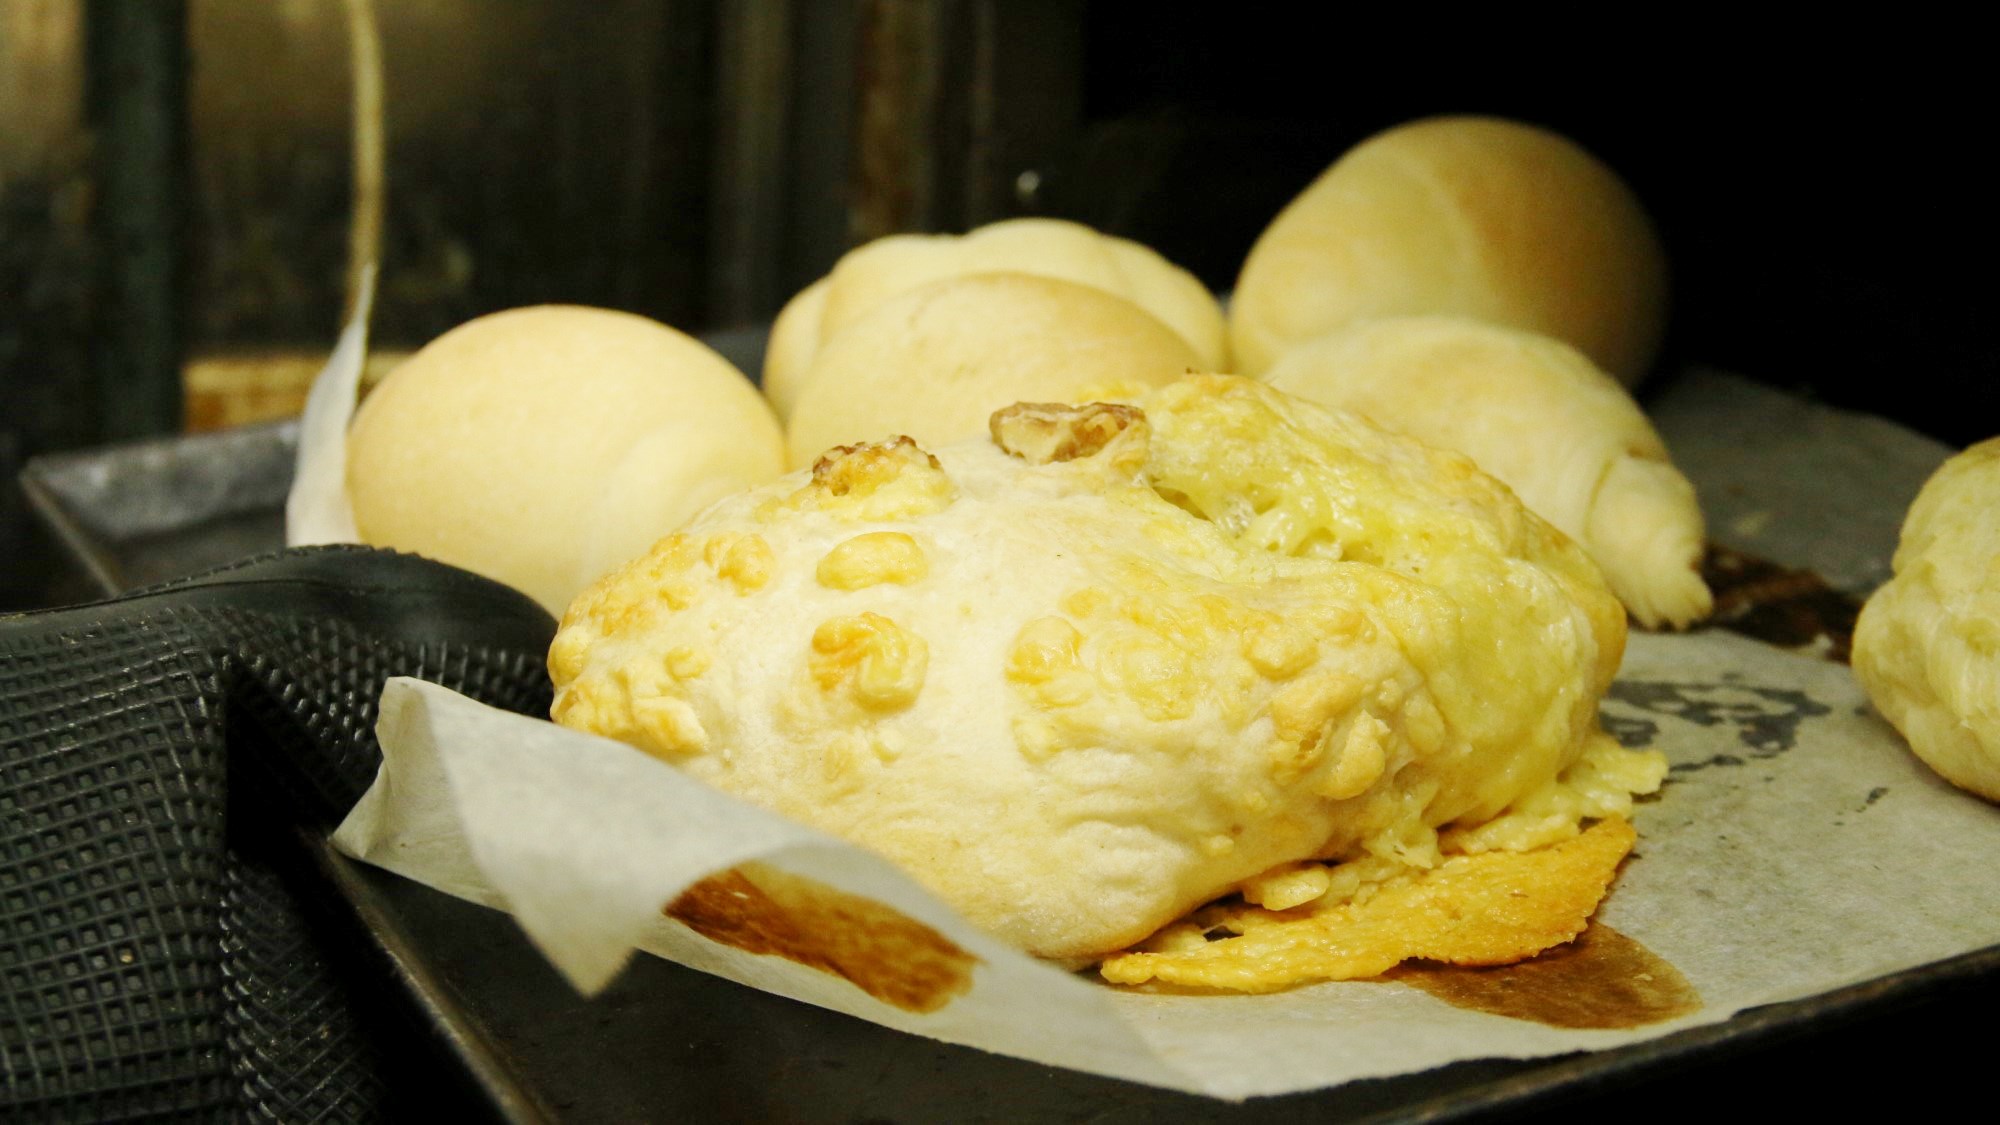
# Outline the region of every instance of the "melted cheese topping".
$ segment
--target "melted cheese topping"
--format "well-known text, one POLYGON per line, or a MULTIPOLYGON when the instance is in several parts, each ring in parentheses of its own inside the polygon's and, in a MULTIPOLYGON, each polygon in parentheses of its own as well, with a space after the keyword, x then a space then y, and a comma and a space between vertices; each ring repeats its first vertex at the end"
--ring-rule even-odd
POLYGON ((1240 379, 1206 376, 1177 384, 1132 407, 1014 407, 995 416, 994 439, 925 452, 906 440, 833 450, 813 470, 723 502, 578 599, 550 651, 557 721, 626 740, 717 786, 886 854, 976 922, 1040 956, 1086 958, 1130 945, 1199 904, 1249 881, 1260 898, 1291 902, 1310 889, 1337 894, 1440 861, 1439 829, 1453 827, 1457 850, 1520 849, 1575 835, 1581 819, 1614 813, 1660 780, 1656 757, 1626 754, 1598 732, 1595 709, 1623 652, 1624 613, 1580 551, 1469 463, 1240 379), (1355 861, 1312 875, 1296 865, 1317 858, 1355 861))

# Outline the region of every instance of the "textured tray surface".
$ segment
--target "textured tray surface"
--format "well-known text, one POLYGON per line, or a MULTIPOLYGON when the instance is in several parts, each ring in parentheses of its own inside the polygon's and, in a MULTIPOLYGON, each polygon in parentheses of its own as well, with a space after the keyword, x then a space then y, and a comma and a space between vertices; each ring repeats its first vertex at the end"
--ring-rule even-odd
POLYGON ((372 729, 382 682, 397 674, 454 682, 460 690, 516 711, 545 709, 549 692, 541 661, 555 623, 525 596, 476 576, 407 555, 337 546, 271 554, 204 576, 69 609, 0 617, 0 980, 0 1102, 38 1119, 107 1120, 163 1116, 366 1121, 386 1108, 380 1061, 328 968, 324 940, 292 901, 273 855, 300 827, 323 834, 369 785, 381 760, 372 729))

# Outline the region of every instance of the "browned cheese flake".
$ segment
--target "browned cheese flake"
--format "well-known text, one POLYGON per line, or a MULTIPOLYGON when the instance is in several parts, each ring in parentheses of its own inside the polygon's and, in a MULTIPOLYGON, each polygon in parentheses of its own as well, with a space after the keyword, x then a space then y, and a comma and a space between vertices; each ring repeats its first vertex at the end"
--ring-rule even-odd
POLYGON ((1313 904, 1273 912, 1233 900, 1204 907, 1190 921, 1211 936, 1230 934, 1191 948, 1114 954, 1099 967, 1106 980, 1127 986, 1156 981, 1167 985, 1264 993, 1315 981, 1377 977, 1405 960, 1419 959, 1458 965, 1501 965, 1521 961, 1575 938, 1585 927, 1636 839, 1632 827, 1622 819, 1605 819, 1569 841, 1526 853, 1496 852, 1454 857, 1431 870, 1387 884, 1357 903, 1313 904))

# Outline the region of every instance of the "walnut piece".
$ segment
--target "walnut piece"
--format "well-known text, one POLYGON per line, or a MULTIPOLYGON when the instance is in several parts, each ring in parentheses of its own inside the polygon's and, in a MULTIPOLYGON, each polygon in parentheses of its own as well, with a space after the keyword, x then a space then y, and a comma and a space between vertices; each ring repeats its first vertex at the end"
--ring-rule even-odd
POLYGON ((1046 464, 1096 456, 1116 444, 1113 462, 1121 467, 1129 461, 1135 469, 1144 459, 1150 432, 1143 411, 1128 405, 1096 402, 1075 406, 1045 403, 1018 403, 993 412, 988 423, 993 442, 1004 451, 1031 464, 1046 464))

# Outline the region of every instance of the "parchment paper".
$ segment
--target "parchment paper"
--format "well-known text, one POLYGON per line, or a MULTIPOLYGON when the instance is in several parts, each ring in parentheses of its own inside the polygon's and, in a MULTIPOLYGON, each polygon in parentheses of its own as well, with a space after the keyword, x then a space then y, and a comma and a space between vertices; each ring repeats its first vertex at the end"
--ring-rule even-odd
POLYGON ((358 542, 359 535, 346 485, 347 455, 345 436, 355 408, 366 359, 368 327, 376 279, 376 266, 370 263, 361 272, 353 311, 326 366, 316 377, 302 415, 294 480, 286 503, 286 545, 293 546, 358 542))
MULTIPOLYGON (((333 837, 341 851, 450 893, 506 911, 582 992, 602 987, 636 948, 753 986, 911 1032, 1076 1069, 1232 1099, 1312 1088, 1480 1057, 1527 1057, 1607 1047, 1725 1018, 1746 1007, 1807 996, 2000 942, 2000 811, 1935 779, 1871 710, 1846 668, 1722 633, 1634 637, 1604 717, 1626 744, 1660 748, 1674 765, 1669 785, 1636 814, 1641 841, 1598 917, 1678 968, 1705 1001, 1697 1013, 1629 1031, 1570 1030, 1459 1009, 1416 989, 1385 981, 1323 984, 1269 996, 1185 996, 1120 991, 1026 957, 983 936, 879 858, 725 796, 626 746, 480 706, 433 685, 398 679, 384 692, 380 730, 386 761, 378 780, 333 837), (942 934, 976 959, 968 991, 928 1014, 897 1008, 820 969, 715 943, 664 915, 663 908, 697 880, 751 859, 877 901, 942 934)), ((1815 472, 1811 453, 1780 442, 1789 463, 1771 520, 1715 529, 1785 564, 1813 567, 1825 528, 1787 537, 1792 505, 1810 504, 1813 479, 1835 488, 1854 474, 1815 472)), ((1813 412, 1823 431, 1862 426, 1896 448, 1899 469, 1875 476, 1877 490, 1911 493, 1947 450, 1876 420, 1858 420, 1777 395, 1766 407, 1813 412)), ((1841 538, 1838 583, 1853 589, 1892 548, 1900 508, 1841 538)), ((1759 510, 1756 473, 1729 458, 1732 519, 1759 510)), ((1708 396, 1740 402, 1769 393, 1724 376, 1702 376, 1708 396)), ((305 439, 344 431, 344 413, 332 425, 306 420, 305 439)), ((1673 416, 1700 432, 1698 409, 1680 401, 1673 416)), ((300 488, 345 498, 342 489, 302 479, 300 488)), ((1821 444, 1818 459, 1843 460, 1850 450, 1821 444)), ((1706 493, 1700 465, 1682 462, 1706 493)))
POLYGON ((1704 998, 1700 1013, 1630 1031, 1568 1030, 1462 1010, 1397 983, 1323 984, 1269 996, 1163 996, 1118 991, 1030 959, 983 937, 880 860, 711 790, 626 746, 479 706, 432 685, 397 680, 384 695, 384 775, 333 837, 344 852, 465 898, 507 910, 582 991, 603 985, 634 947, 757 987, 935 1038, 1104 1074, 1230 1098, 1317 1087, 1481 1057, 1526 1057, 1627 1043, 2000 942, 2000 812, 1937 781, 1869 709, 1847 670, 1726 634, 1636 637, 1604 715, 1623 741, 1662 749, 1674 764, 1670 785, 1637 813, 1640 844, 1598 917, 1679 968, 1704 998), (942 933, 979 959, 971 992, 926 1016, 894 1008, 819 970, 714 944, 663 916, 660 909, 701 876, 753 858, 888 905, 942 933))
POLYGON ((1697 369, 1682 373, 1644 405, 1680 467, 1696 486, 1711 540, 1781 563, 1814 571, 1836 589, 1863 595, 1886 581, 1903 516, 1928 477, 1952 450, 1884 418, 1831 408, 1764 385, 1716 371, 1697 369))

